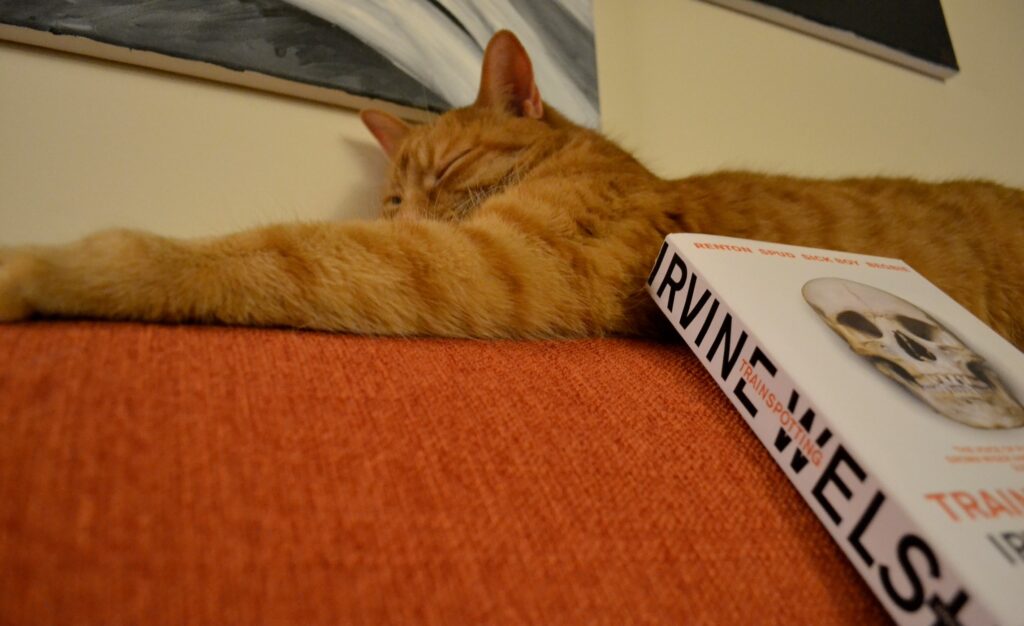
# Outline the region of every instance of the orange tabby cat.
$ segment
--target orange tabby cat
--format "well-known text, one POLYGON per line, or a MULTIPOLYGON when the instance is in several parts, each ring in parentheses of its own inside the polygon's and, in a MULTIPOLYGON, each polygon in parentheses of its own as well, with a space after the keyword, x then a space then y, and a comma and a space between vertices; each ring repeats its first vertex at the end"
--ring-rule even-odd
POLYGON ((0 320, 17 320, 33 315, 287 326, 364 333, 477 337, 568 337, 610 333, 643 334, 658 328, 658 314, 643 286, 664 235, 674 231, 705 232, 902 258, 1019 346, 1024 346, 1024 234, 1024 192, 985 182, 958 182, 936 185, 893 179, 809 180, 744 173, 721 173, 673 181, 659 179, 628 154, 595 132, 576 126, 541 101, 526 52, 512 33, 500 32, 487 46, 478 98, 472 106, 448 112, 430 124, 412 127, 382 112, 366 111, 362 118, 391 159, 390 185, 380 220, 322 224, 284 224, 219 238, 187 241, 128 231, 103 232, 68 246, 0 250, 0 320))

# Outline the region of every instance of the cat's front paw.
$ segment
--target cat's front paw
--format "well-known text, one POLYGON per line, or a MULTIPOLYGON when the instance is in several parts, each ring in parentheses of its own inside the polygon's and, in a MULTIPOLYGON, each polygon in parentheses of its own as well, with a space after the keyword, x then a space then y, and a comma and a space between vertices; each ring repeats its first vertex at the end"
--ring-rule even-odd
POLYGON ((32 310, 27 301, 25 294, 25 289, 30 278, 30 269, 36 259, 27 251, 16 248, 0 248, 0 323, 22 320, 27 318, 32 314, 32 310))

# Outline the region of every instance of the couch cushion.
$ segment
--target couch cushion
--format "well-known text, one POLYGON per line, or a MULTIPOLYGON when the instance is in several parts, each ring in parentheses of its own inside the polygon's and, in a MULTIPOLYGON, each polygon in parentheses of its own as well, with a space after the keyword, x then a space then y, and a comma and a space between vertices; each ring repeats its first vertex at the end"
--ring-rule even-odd
POLYGON ((294 331, 97 323, 28 323, 0 328, 0 622, 69 624, 442 623, 872 623, 887 619, 877 602, 700 365, 683 347, 622 339, 537 342, 492 342, 358 337, 294 331))

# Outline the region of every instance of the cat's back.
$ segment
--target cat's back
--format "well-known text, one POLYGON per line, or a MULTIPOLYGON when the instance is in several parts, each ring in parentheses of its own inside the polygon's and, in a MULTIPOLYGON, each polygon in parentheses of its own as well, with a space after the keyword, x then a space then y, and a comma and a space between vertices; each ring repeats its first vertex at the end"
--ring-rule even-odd
POLYGON ((680 203, 686 206, 687 226, 696 231, 723 230, 757 233, 775 239, 811 241, 833 246, 868 246, 889 248, 897 246, 919 247, 920 238, 935 242, 951 239, 963 239, 963 228, 982 237, 1021 239, 1024 234, 1024 191, 985 180, 961 180, 933 183, 907 178, 867 178, 813 179, 742 172, 721 172, 677 181, 680 203))
POLYGON ((1024 207, 1024 191, 987 181, 965 180, 931 183, 905 178, 853 178, 830 180, 809 179, 738 172, 725 172, 677 181, 678 202, 686 207, 685 227, 689 230, 902 259, 1018 345, 1024 345, 1024 207))

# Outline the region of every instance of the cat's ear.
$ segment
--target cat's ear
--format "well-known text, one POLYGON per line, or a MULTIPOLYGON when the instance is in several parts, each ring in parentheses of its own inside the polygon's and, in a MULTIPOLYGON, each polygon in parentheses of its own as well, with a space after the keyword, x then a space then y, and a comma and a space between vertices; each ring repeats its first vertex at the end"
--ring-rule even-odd
POLYGON ((389 158, 393 159, 396 155, 398 146, 409 131, 409 126, 399 119, 385 112, 374 110, 362 110, 359 117, 376 139, 389 158))
POLYGON ((537 119, 543 118, 544 113, 543 104, 534 77, 531 61, 525 49, 517 38, 509 31, 503 30, 496 33, 491 39, 484 53, 482 75, 476 105, 478 106, 502 108, 520 116, 537 119))

